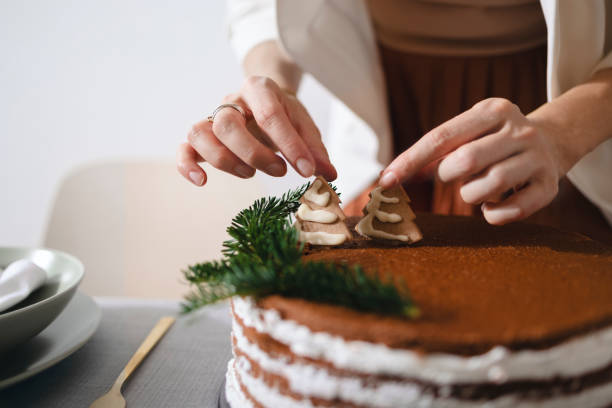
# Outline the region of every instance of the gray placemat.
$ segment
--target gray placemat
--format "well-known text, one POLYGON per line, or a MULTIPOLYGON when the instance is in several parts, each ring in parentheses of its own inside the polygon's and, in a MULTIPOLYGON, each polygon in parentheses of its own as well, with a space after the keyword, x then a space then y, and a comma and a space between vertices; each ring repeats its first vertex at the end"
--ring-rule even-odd
MULTIPOLYGON (((77 408, 87 407, 98 397, 108 390, 121 370, 160 317, 166 315, 176 315, 178 311, 177 303, 101 299, 103 316, 98 330, 85 346, 67 359, 35 376, 0 392, 0 407, 14 407, 77 408)), ((192 315, 180 317, 170 330, 127 382, 122 391, 130 408, 139 407, 155 408, 160 407, 216 407, 218 402, 218 392, 223 381, 227 363, 231 357, 229 313, 227 304, 213 306, 192 315)))

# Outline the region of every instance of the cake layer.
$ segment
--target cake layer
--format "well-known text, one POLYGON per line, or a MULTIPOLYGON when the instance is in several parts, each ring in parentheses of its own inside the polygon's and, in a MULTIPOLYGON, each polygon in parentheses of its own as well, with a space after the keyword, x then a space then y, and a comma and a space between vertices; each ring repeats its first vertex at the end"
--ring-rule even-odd
POLYGON ((592 333, 543 351, 519 351, 505 359, 496 361, 488 358, 490 365, 484 368, 478 363, 477 358, 447 355, 422 355, 405 350, 387 348, 387 355, 382 355, 377 348, 386 346, 329 338, 314 348, 320 354, 315 356, 304 338, 321 338, 322 333, 313 333, 307 328, 282 319, 273 311, 260 309, 251 299, 234 299, 232 340, 235 360, 228 373, 237 387, 227 391, 235 393, 232 399, 242 401, 235 407, 327 407, 331 406, 351 408, 372 407, 384 408, 399 407, 465 407, 486 403, 486 407, 606 407, 612 400, 612 362, 600 364, 607 360, 612 360, 612 328, 592 333), (503 370, 514 364, 527 374, 518 380, 503 370), (376 372, 377 367, 384 369, 393 367, 401 373, 392 375, 376 372), (475 373, 483 374, 482 382, 466 382, 475 373), (565 371, 579 372, 574 377, 558 373, 558 367, 565 367, 565 371), (433 378, 448 381, 454 376, 454 382, 437 383, 426 378, 428 374, 433 374, 433 378), (267 333, 275 333, 287 342, 282 343, 267 333), (438 359, 438 364, 430 365, 432 359, 438 359), (409 367, 397 365, 410 361, 409 367), (531 374, 542 378, 530 379, 531 374), (456 372, 460 367, 464 374, 456 372))
MULTIPOLYGON (((295 398, 285 394, 277 387, 271 386, 261 378, 252 374, 251 366, 247 360, 239 358, 230 360, 226 377, 226 395, 231 406, 238 408, 265 408, 270 407, 299 408, 326 407, 330 406, 346 408, 361 407, 351 404, 346 404, 336 401, 323 402, 319 404, 308 398, 295 398)), ((597 387, 594 387, 572 395, 562 395, 544 399, 521 399, 511 395, 487 401, 485 407, 490 408, 596 408, 609 407, 612 390, 612 384, 608 383, 597 387)), ((464 401, 449 397, 433 397, 429 396, 421 397, 407 394, 402 402, 391 406, 398 408, 426 407, 431 408, 474 408, 475 401, 464 401)), ((385 405, 374 404, 370 407, 385 407, 385 405)), ((384 394, 380 393, 380 399, 384 402, 384 394)))
POLYGON ((305 259, 359 264, 368 270, 403 281, 423 314, 415 321, 365 313, 341 307, 273 296, 261 300, 260 307, 277 311, 285 318, 296 322, 315 332, 324 332, 346 339, 385 344, 389 347, 467 355, 480 355, 499 345, 511 350, 545 349, 581 334, 604 328, 612 324, 612 250, 583 236, 563 233, 551 228, 519 223, 497 228, 473 217, 441 216, 422 214, 416 220, 425 238, 413 247, 385 247, 357 238, 349 247, 311 251, 305 259))

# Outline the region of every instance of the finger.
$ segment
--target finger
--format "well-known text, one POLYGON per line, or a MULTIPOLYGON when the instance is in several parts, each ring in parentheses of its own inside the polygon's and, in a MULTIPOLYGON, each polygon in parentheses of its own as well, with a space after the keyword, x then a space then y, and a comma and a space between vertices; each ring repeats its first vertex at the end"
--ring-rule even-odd
POLYGON ((499 203, 484 203, 481 208, 485 218, 490 224, 497 225, 502 225, 511 222, 523 219, 531 215, 551 202, 558 190, 557 184, 551 180, 547 182, 543 179, 535 179, 524 188, 513 194, 505 200, 499 203))
POLYGON ((286 173, 286 165, 283 159, 279 157, 261 143, 246 129, 245 120, 240 113, 230 107, 219 111, 213 122, 212 127, 213 132, 217 139, 239 158, 243 162, 254 168, 261 170, 272 176, 280 177, 286 173))
MULTIPOLYGON (((295 125, 295 129, 306 144, 314 159, 315 165, 315 175, 321 175, 330 181, 337 178, 337 172, 330 160, 327 150, 322 142, 320 132, 314 123, 307 111, 299 105, 290 119, 295 125)), ((259 126, 252 116, 247 122, 246 126, 249 132, 255 136, 255 138, 274 151, 278 151, 279 149, 266 133, 259 126)))
POLYGON ((206 120, 195 125, 188 135, 189 143, 203 159, 214 167, 220 170, 242 178, 249 178, 254 175, 255 170, 240 159, 224 145, 219 141, 212 131, 212 124, 206 120))
POLYGON ((519 185, 523 184, 533 176, 540 167, 538 160, 531 153, 524 153, 513 156, 494 165, 488 168, 482 175, 467 182, 461 187, 460 192, 462 199, 467 203, 476 205, 489 200, 495 201, 507 191, 519 185))
POLYGON ((462 113, 439 126, 422 137, 412 146, 394 160, 386 169, 380 183, 383 187, 387 188, 399 183, 407 181, 415 175, 418 171, 429 163, 447 154, 460 146, 489 132, 495 131, 502 123, 504 119, 517 110, 515 106, 505 99, 496 98, 482 101, 469 110, 462 113))
POLYGON ((441 181, 448 182, 459 179, 466 179, 481 172, 491 166, 518 153, 523 147, 521 142, 517 138, 508 137, 508 133, 502 130, 493 134, 482 137, 461 146, 452 152, 445 158, 441 162, 438 168, 438 175, 441 181))
POLYGON ((296 129, 310 151, 314 159, 315 165, 315 175, 322 175, 326 180, 331 181, 337 179, 337 172, 330 160, 328 152, 322 141, 320 132, 308 113, 305 109, 299 109, 295 118, 297 124, 296 129))
POLYGON ((207 179, 206 173, 204 171, 198 164, 198 162, 203 160, 198 153, 194 150, 190 144, 186 143, 181 143, 177 152, 177 168, 181 175, 198 187, 205 184, 207 179))
POLYGON ((437 171, 442 159, 438 159, 431 162, 421 169, 412 177, 411 181, 416 182, 420 182, 433 179, 437 171))
POLYGON ((315 171, 314 160, 308 148, 291 123, 279 98, 281 91, 274 82, 265 78, 255 78, 248 80, 243 90, 243 97, 250 108, 257 123, 270 138, 293 167, 304 177, 310 177, 315 171))
POLYGON ((246 127, 249 132, 260 142, 266 147, 270 149, 275 153, 279 151, 278 147, 274 143, 269 137, 259 126, 253 117, 249 117, 246 122, 246 127))

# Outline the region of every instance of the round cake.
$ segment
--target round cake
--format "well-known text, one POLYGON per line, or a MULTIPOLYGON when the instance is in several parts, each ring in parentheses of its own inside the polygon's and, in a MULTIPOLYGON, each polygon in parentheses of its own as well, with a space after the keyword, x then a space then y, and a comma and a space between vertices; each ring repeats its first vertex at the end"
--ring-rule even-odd
POLYGON ((476 218, 421 214, 416 220, 424 238, 414 246, 386 246, 358 237, 340 247, 308 250, 304 258, 361 265, 367 272, 404 282, 420 311, 417 319, 393 317, 281 296, 233 298, 232 306, 233 323, 232 338, 234 356, 228 367, 225 392, 231 407, 490 407, 612 407, 612 250, 585 237, 531 224, 518 223, 502 227, 491 226, 476 218))

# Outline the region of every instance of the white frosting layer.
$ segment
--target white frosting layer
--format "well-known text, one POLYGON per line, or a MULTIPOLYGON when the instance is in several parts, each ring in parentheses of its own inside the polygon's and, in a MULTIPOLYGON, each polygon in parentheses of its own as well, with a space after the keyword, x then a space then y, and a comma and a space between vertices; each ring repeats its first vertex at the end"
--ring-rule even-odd
POLYGON ((335 222, 338 218, 338 215, 330 211, 324 210, 313 210, 306 204, 301 204, 296 213, 296 214, 301 220, 327 224, 335 222))
MULTIPOLYGON (((266 407, 301 408, 311 408, 315 406, 307 399, 298 400, 282 395, 277 388, 268 386, 264 381, 251 375, 247 365, 240 364, 234 365, 232 360, 228 366, 228 372, 226 376, 226 395, 232 408, 249 408, 254 406, 242 392, 238 383, 238 376, 253 398, 266 407)), ((599 408, 608 405, 612 400, 612 384, 605 384, 573 395, 553 397, 548 399, 538 400, 521 400, 511 395, 492 400, 482 402, 479 406, 491 408, 599 408)), ((398 408, 473 408, 476 403, 450 398, 434 398, 430 396, 418 394, 420 396, 406 395, 403 401, 394 406, 398 408)), ((381 393, 381 400, 384 400, 384 394, 381 393)), ((372 405, 376 407, 387 405, 372 405)))
POLYGON ((330 197, 330 192, 326 191, 322 193, 317 193, 322 185, 322 182, 318 179, 316 179, 309 188, 304 194, 305 199, 314 203, 320 206, 325 207, 329 203, 330 197))
POLYGON ((409 350, 393 349, 381 344, 377 344, 361 341, 351 341, 323 332, 313 332, 307 327, 290 320, 284 320, 277 311, 258 308, 252 299, 235 297, 233 301, 234 311, 244 324, 270 336, 276 340, 288 346, 294 354, 326 361, 338 368, 369 374, 384 374, 417 379, 438 384, 498 382, 523 379, 535 380, 549 379, 555 376, 570 377, 578 376, 604 367, 612 363, 612 328, 603 329, 588 335, 576 338, 545 350, 532 350, 512 351, 502 347, 496 347, 484 354, 468 357, 442 353, 419 354, 409 350))
POLYGON ((387 408, 393 408, 422 397, 421 392, 421 387, 413 383, 404 383, 396 381, 379 381, 376 387, 364 383, 359 377, 340 377, 329 373, 328 369, 302 364, 290 364, 286 358, 272 358, 255 344, 251 343, 244 335, 239 324, 233 323, 233 334, 235 342, 235 347, 247 355, 266 371, 279 375, 287 379, 291 390, 302 395, 317 397, 330 400, 339 399, 360 405, 387 408))
POLYGON ((233 357, 228 363, 228 368, 226 374, 225 394, 227 401, 232 408, 254 408, 254 406, 250 400, 245 396, 241 389, 235 374, 234 365, 235 360, 233 357))

